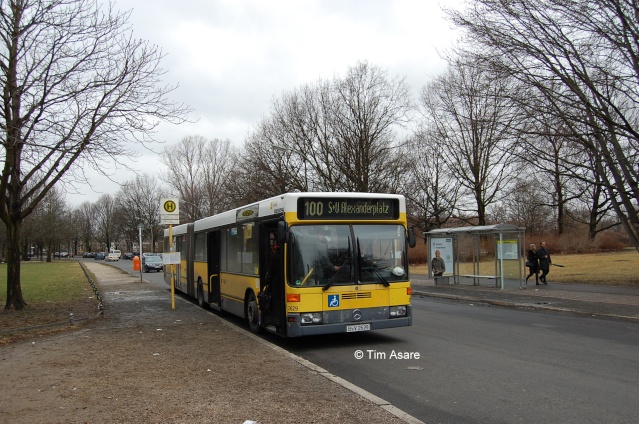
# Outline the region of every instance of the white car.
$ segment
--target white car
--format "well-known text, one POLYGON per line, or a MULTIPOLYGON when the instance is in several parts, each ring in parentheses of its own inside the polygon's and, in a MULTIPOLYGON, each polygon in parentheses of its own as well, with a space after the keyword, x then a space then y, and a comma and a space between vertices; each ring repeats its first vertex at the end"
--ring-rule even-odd
POLYGON ((119 261, 121 253, 120 252, 120 251, 115 250, 117 251, 113 251, 109 252, 105 259, 107 261, 119 261))

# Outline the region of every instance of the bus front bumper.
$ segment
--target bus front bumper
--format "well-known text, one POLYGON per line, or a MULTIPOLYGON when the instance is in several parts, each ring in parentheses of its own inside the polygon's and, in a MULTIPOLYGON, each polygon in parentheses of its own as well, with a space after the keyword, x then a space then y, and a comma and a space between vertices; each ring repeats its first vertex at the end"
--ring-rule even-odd
POLYGON ((407 309, 407 315, 403 317, 369 320, 363 320, 360 322, 347 322, 329 323, 313 325, 301 325, 300 314, 288 314, 286 337, 296 337, 312 335, 341 333, 358 332, 382 329, 409 326, 413 324, 410 304, 407 309))

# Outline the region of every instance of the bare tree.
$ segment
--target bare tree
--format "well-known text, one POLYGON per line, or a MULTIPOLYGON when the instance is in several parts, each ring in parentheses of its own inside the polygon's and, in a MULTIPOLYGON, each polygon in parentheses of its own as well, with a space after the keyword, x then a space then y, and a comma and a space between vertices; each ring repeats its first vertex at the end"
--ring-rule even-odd
POLYGON ((166 147, 161 159, 169 171, 162 177, 180 198, 180 213, 183 219, 189 222, 226 210, 228 206, 228 191, 232 173, 237 162, 237 154, 232 147, 229 140, 207 139, 198 135, 185 137, 176 145, 166 147))
POLYGON ((68 223, 66 216, 68 212, 68 207, 64 199, 61 189, 53 188, 47 194, 34 212, 34 217, 36 217, 36 227, 47 253, 46 258, 46 262, 51 262, 54 252, 59 252, 67 236, 65 229, 68 223))
POLYGON ((426 86, 421 94, 423 113, 440 142, 435 148, 457 182, 464 190, 461 194, 473 199, 473 204, 465 207, 459 201, 457 206, 463 213, 470 212, 476 213, 475 220, 480 225, 486 225, 487 207, 497 201, 513 173, 509 166, 511 151, 505 147, 512 139, 512 124, 513 114, 508 97, 509 84, 507 79, 491 72, 464 57, 450 59, 448 71, 426 86))
POLYGON ((113 11, 110 7, 91 0, 9 0, 0 2, 0 81, 3 104, 0 113, 4 159, 0 183, 0 218, 6 224, 8 237, 7 298, 5 309, 23 309, 25 305, 21 290, 19 245, 21 224, 54 185, 62 181, 72 184, 81 176, 83 168, 91 166, 104 173, 104 163, 135 154, 127 149, 126 142, 152 142, 154 129, 160 121, 183 122, 188 109, 168 101, 167 96, 173 88, 159 85, 163 71, 159 65, 163 55, 158 49, 132 37, 127 22, 129 15, 113 11))
POLYGON ((406 176, 406 184, 403 191, 411 204, 413 215, 419 217, 420 226, 424 232, 443 227, 446 222, 452 217, 456 208, 456 204, 460 187, 455 180, 442 157, 436 135, 427 129, 421 129, 414 137, 409 146, 409 151, 403 156, 411 158, 408 172, 406 176))
POLYGON ((521 227, 526 227, 527 231, 530 235, 543 235, 553 223, 553 208, 547 204, 547 193, 538 189, 541 183, 538 178, 540 174, 533 173, 527 170, 517 179, 512 190, 506 194, 499 205, 495 207, 491 214, 495 219, 501 222, 508 222, 521 227))
POLYGON ((597 163, 599 159, 587 153, 582 161, 585 166, 581 167, 575 167, 572 169, 583 172, 581 178, 573 178, 573 190, 579 195, 574 195, 571 203, 571 207, 567 209, 566 214, 574 221, 586 224, 588 227, 588 235, 589 239, 594 240, 597 234, 620 225, 620 223, 615 213, 611 213, 609 193, 605 188, 597 171, 597 163))
POLYGON ((337 77, 330 81, 320 81, 313 85, 307 85, 284 95, 274 102, 271 114, 263 120, 249 138, 246 150, 267 156, 252 155, 248 160, 272 179, 272 184, 282 190, 360 191, 365 192, 398 190, 400 174, 403 168, 395 150, 402 142, 396 132, 405 122, 412 106, 408 89, 403 79, 389 78, 384 70, 366 63, 359 63, 348 70, 344 78, 337 77))
POLYGON ((103 194, 95 203, 95 213, 96 235, 103 249, 108 251, 111 247, 112 242, 117 238, 115 233, 117 205, 114 197, 108 194, 103 194))
POLYGON ((624 0, 523 0, 511 1, 475 0, 473 4, 462 12, 448 11, 454 23, 467 31, 469 47, 478 60, 506 73, 539 92, 547 100, 548 112, 565 126, 574 140, 598 159, 595 169, 616 213, 634 246, 639 251, 639 136, 637 117, 639 102, 639 88, 637 81, 639 74, 639 25, 636 2, 624 0))
MULTIPOLYGON (((552 209, 545 208, 554 217, 554 225, 548 226, 560 234, 564 233, 567 223, 580 222, 589 224, 589 237, 594 240, 596 233, 610 227, 607 218, 605 227, 598 225, 607 214, 610 204, 595 168, 596 162, 600 160, 593 156, 593 152, 574 139, 571 131, 551 110, 546 98, 536 89, 519 84, 519 88, 511 97, 517 105, 519 119, 515 129, 516 142, 508 147, 516 158, 516 165, 519 170, 519 180, 527 179, 534 188, 535 196, 538 192, 544 195, 534 197, 539 206, 546 205, 552 209), (590 210, 584 214, 584 208, 590 210)), ((555 86, 554 90, 566 90, 560 86, 555 86)))
POLYGON ((376 192, 397 191, 399 178, 398 170, 402 169, 399 157, 394 150, 401 142, 394 131, 404 124, 412 107, 411 96, 403 78, 391 78, 381 69, 364 62, 349 69, 345 78, 333 81, 334 91, 330 105, 336 143, 332 157, 333 162, 326 163, 330 167, 336 166, 339 173, 344 176, 343 190, 361 192, 376 192))
POLYGON ((75 226, 79 234, 83 249, 90 252, 92 251, 92 244, 94 237, 94 227, 95 209, 93 204, 89 202, 83 202, 76 210, 77 221, 75 226))
POLYGON ((296 152, 289 150, 276 149, 284 138, 277 131, 279 127, 263 120, 245 141, 243 151, 240 157, 240 165, 234 173, 236 177, 232 179, 232 196, 240 204, 246 204, 283 193, 294 191, 309 191, 311 175, 307 172, 308 168, 306 160, 296 152))
POLYGON ((230 183, 233 177, 233 170, 237 167, 238 161, 238 153, 229 140, 224 140, 214 139, 207 142, 206 147, 203 152, 202 160, 202 182, 204 194, 206 201, 206 215, 209 216, 222 212, 236 206, 230 199, 229 193, 230 183))
POLYGON ((199 136, 188 136, 181 139, 179 143, 175 146, 167 146, 161 158, 162 162, 168 167, 167 175, 162 178, 177 192, 183 204, 180 211, 184 216, 187 222, 195 220, 204 216, 202 212, 206 204, 201 178, 202 157, 206 142, 206 138, 199 136))
POLYGON ((162 197, 166 196, 166 192, 158 183, 157 179, 147 174, 137 176, 134 180, 125 183, 117 194, 115 198, 119 212, 116 217, 123 234, 127 240, 136 239, 135 236, 138 232, 138 224, 142 223, 144 227, 144 231, 149 237, 154 251, 155 249, 155 242, 162 238, 162 233, 164 226, 160 224, 160 201, 162 197))

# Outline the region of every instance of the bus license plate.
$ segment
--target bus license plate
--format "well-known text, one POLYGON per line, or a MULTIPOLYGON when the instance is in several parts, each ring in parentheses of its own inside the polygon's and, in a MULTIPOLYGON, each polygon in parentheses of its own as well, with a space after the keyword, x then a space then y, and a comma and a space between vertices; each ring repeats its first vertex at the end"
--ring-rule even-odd
POLYGON ((359 324, 355 325, 350 325, 346 326, 346 332, 348 332, 369 331, 371 329, 370 324, 359 324))

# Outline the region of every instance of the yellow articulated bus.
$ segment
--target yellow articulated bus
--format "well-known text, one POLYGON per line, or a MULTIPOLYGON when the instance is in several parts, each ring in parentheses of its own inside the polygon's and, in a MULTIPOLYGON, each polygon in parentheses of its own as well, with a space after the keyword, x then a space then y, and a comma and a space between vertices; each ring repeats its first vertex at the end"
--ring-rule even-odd
MULTIPOLYGON (((165 280, 169 285, 173 276, 175 289, 197 299, 199 306, 211 306, 245 318, 252 332, 266 330, 287 337, 372 330, 411 325, 411 286, 409 278, 407 248, 416 245, 413 230, 407 227, 405 198, 399 195, 363 193, 288 193, 193 222, 173 227, 174 251, 181 252, 181 263, 175 267, 175 276, 171 274, 170 267, 165 267, 165 280)), ((165 229, 165 253, 170 251, 169 232, 165 229)))

